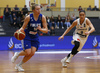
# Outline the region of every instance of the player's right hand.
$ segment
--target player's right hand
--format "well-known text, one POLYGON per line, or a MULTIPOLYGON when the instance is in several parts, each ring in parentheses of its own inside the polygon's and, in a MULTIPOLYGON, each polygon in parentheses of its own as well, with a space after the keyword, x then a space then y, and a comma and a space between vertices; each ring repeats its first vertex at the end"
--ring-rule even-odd
POLYGON ((65 36, 61 36, 57 39, 60 40, 62 39, 63 41, 64 37, 65 36))

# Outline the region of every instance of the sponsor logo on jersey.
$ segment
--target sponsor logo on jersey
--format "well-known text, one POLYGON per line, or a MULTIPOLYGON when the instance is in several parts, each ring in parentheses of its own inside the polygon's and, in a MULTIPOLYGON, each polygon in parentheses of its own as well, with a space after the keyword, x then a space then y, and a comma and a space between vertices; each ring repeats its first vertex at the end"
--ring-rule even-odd
POLYGON ((30 23, 31 28, 32 27, 36 27, 41 26, 41 23, 30 23))

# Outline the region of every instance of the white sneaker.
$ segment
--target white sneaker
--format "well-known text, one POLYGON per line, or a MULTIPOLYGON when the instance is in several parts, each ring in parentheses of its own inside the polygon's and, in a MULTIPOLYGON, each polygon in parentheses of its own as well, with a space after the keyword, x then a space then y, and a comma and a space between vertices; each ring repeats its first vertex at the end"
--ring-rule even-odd
POLYGON ((67 58, 66 63, 70 64, 68 63, 70 63, 73 56, 71 53, 69 58, 67 58))
POLYGON ((67 67, 66 61, 67 57, 66 57, 62 59, 61 62, 63 67, 67 67))
POLYGON ((17 69, 19 71, 23 71, 25 70, 21 67, 23 66, 19 66, 18 63, 15 67, 15 69, 17 69))
POLYGON ((18 57, 18 54, 20 53, 16 52, 15 52, 14 56, 11 58, 11 62, 14 63, 18 57))

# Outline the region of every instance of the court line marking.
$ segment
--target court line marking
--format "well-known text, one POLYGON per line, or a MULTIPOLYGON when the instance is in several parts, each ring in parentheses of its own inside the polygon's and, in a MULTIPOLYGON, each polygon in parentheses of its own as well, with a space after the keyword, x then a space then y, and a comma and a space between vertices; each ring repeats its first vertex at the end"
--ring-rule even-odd
MULTIPOLYGON (((39 54, 64 54, 72 52, 70 51, 42 51, 44 52, 39 51, 34 53, 39 54)), ((97 51, 81 51, 78 53, 97 53, 97 51)))

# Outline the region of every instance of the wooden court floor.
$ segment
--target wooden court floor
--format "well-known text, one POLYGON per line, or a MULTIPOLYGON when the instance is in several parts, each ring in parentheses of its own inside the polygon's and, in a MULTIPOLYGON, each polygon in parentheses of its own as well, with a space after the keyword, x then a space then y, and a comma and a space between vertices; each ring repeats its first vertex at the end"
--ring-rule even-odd
POLYGON ((100 57, 95 57, 96 55, 100 55, 100 54, 94 53, 79 53, 74 57, 72 59, 71 63, 67 65, 69 66, 66 68, 62 68, 62 66, 60 60, 67 55, 69 54, 67 53, 68 54, 63 53, 65 54, 62 53, 58 54, 53 53, 55 54, 46 54, 36 53, 29 61, 24 64, 23 65, 24 70, 25 68, 25 72, 18 72, 18 71, 14 69, 15 65, 24 57, 19 57, 15 63, 14 64, 10 62, 12 55, 13 57, 14 52, 12 51, 0 51, 0 73, 100 73, 100 57), (93 57, 94 59, 85 58, 83 57, 88 57, 91 56, 95 56, 93 57))

